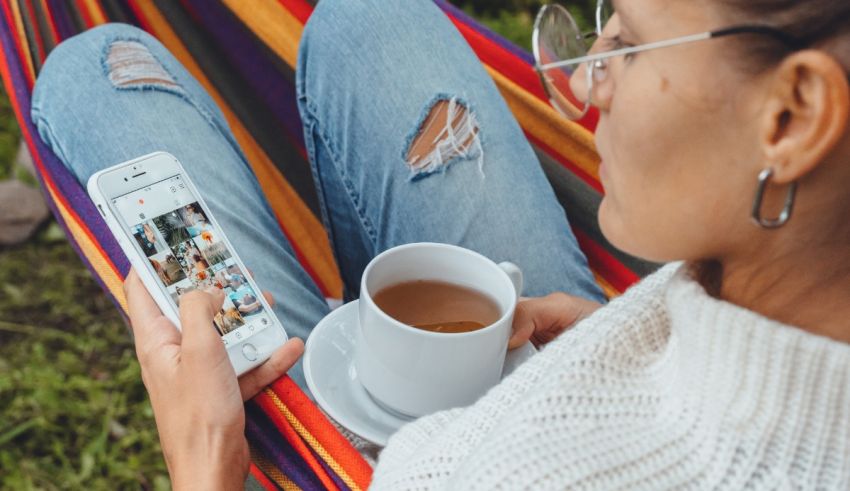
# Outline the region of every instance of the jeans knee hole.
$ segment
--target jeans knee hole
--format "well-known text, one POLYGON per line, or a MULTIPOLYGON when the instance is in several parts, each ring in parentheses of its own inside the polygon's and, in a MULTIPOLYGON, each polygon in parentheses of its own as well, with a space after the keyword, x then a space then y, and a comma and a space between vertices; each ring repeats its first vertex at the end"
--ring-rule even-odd
POLYGON ((132 88, 157 87, 176 89, 180 87, 172 76, 154 56, 146 46, 138 41, 124 40, 116 40, 111 43, 107 52, 106 59, 108 70, 108 76, 113 85, 120 88, 132 88))
POLYGON ((478 121, 470 108, 455 97, 446 97, 440 96, 425 108, 421 122, 410 136, 404 158, 412 173, 413 178, 420 177, 443 170, 452 162, 459 159, 477 159, 479 170, 483 177, 483 151, 481 146, 478 121))

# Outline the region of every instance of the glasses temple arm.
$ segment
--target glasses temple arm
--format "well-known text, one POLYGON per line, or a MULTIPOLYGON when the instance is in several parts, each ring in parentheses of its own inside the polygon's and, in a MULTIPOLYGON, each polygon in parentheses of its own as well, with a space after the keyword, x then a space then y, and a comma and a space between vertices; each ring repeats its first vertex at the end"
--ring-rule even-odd
POLYGON ((568 66, 603 60, 614 57, 637 53, 659 48, 675 46, 704 40, 711 39, 715 35, 711 32, 703 33, 676 38, 642 45, 638 46, 600 53, 541 65, 537 68, 542 71, 568 66))

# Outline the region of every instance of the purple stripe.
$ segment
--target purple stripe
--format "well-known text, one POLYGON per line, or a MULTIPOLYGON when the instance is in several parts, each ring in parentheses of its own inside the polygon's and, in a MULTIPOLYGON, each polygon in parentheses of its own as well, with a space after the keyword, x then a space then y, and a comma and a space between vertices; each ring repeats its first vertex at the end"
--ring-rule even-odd
POLYGON ((283 60, 272 60, 267 57, 263 45, 233 13, 220 2, 210 2, 206 0, 181 0, 192 16, 215 41, 216 47, 225 57, 229 63, 237 69, 242 78, 250 87, 254 96, 260 99, 271 111, 284 129, 288 137, 299 148, 304 149, 303 129, 297 106, 295 86, 293 80, 275 68, 277 64, 286 66, 283 60))
POLYGON ((434 0, 437 5, 445 12, 481 34, 491 41, 515 55, 529 64, 533 64, 534 62, 532 54, 519 47, 472 18, 459 8, 451 4, 446 0, 434 0))
POLYGON ((351 491, 351 488, 347 486, 343 480, 339 477, 321 457, 311 448, 311 452, 316 458, 320 463, 323 468, 340 491, 351 491))
POLYGON ((324 490, 324 487, 304 460, 288 443, 258 405, 252 402, 245 404, 246 414, 246 435, 252 445, 253 445, 279 469, 302 489, 307 490, 324 490))
POLYGON ((66 0, 47 0, 50 13, 52 16, 58 32, 61 39, 56 41, 58 42, 74 35, 76 32, 70 13, 67 9, 66 0))
POLYGON ((128 0, 123 0, 116 3, 116 7, 121 10, 122 14, 127 18, 122 22, 128 22, 133 25, 141 29, 142 25, 137 15, 135 10, 130 6, 128 0))
MULTIPOLYGON (((12 87, 6 88, 14 92, 23 120, 18 120, 24 135, 29 134, 30 149, 39 155, 46 171, 52 177, 58 193, 65 197, 68 203, 72 203, 77 214, 97 239, 104 250, 122 274, 129 270, 129 264, 125 256, 83 188, 47 146, 41 140, 32 122, 30 112, 30 97, 23 69, 14 46, 14 39, 11 33, 9 19, 4 19, 5 21, 0 29, 0 37, 11 77, 12 87)), ((58 211, 57 206, 53 204, 47 194, 44 176, 38 175, 42 188, 55 216, 67 233, 71 236, 58 211)), ((78 253, 82 252, 75 246, 78 253)))

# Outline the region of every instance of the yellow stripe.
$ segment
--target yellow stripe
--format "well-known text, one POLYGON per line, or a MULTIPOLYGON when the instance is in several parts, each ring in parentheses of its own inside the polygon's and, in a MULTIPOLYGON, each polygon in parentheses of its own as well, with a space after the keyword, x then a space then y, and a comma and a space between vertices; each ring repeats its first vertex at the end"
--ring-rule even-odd
POLYGON ((92 266, 98 276, 104 283, 108 289, 111 295, 115 297, 124 312, 127 313, 127 305, 123 290, 123 280, 117 276, 97 247, 70 213, 57 198, 57 194, 50 186, 46 186, 51 199, 55 204, 63 220, 80 249, 92 266))
POLYGON ((361 489, 353 479, 349 476, 345 470, 316 439, 291 412, 282 402, 271 389, 266 388, 265 393, 269 396, 276 407, 284 416, 297 432, 328 465, 344 482, 350 489, 357 490, 361 489))
POLYGON ((22 44, 21 48, 23 56, 22 62, 24 63, 28 76, 28 80, 33 81, 35 80, 35 72, 31 57, 31 52, 28 39, 26 35, 20 10, 20 6, 18 1, 13 0, 10 4, 14 21, 16 25, 17 36, 22 44))
POLYGON ((87 10, 92 21, 95 26, 106 23, 107 21, 104 13, 99 3, 95 0, 82 0, 87 10))
POLYGON ((608 281, 595 271, 593 271, 594 276, 597 283, 603 291, 603 292, 609 300, 621 295, 621 293, 608 282, 608 281))
MULTIPOLYGON (((486 68, 496 83, 523 128, 551 148, 566 156, 579 167, 597 180, 599 159, 595 149, 593 134, 581 125, 568 121, 547 104, 538 99, 501 73, 485 64, 486 68)), ((292 67, 296 64, 298 44, 304 26, 281 5, 275 1, 253 2, 243 2, 236 0, 224 0, 225 4, 274 52, 292 67)))
POLYGON ((258 468, 262 471, 285 491, 299 491, 302 489, 293 481, 289 478, 269 460, 263 455, 257 451, 252 446, 251 451, 251 456, 252 460, 258 468))
POLYGON ((292 14, 278 2, 274 0, 268 0, 248 2, 241 0, 223 0, 226 6, 255 34, 275 53, 291 67, 295 67, 297 59, 297 54, 303 26, 292 14))
MULTIPOLYGON (((311 267, 332 296, 336 298, 342 298, 342 284, 330 246, 323 226, 280 172, 233 112, 194 60, 179 38, 170 27, 151 0, 140 0, 135 3, 142 11, 153 27, 156 36, 201 84, 222 110, 236 139, 255 173, 265 195, 274 211, 285 227, 293 242, 304 255, 311 267)), ((252 6, 264 2, 249 2, 252 6)))
POLYGON ((592 133, 578 123, 572 122, 563 117, 549 105, 541 101, 495 69, 485 64, 486 69, 494 80, 513 113, 522 127, 546 145, 558 152, 595 179, 599 179, 598 171, 599 161, 592 133))

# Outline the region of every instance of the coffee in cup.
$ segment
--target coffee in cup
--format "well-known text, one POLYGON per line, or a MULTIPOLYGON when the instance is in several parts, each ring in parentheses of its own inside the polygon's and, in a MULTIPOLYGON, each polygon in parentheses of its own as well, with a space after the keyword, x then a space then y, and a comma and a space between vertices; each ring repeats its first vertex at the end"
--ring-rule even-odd
POLYGON ((362 386, 379 405, 403 416, 418 417, 441 410, 472 404, 501 379, 516 303, 522 288, 522 274, 518 267, 510 263, 497 264, 477 252, 451 245, 431 243, 417 243, 395 247, 375 257, 364 270, 358 309, 360 328, 355 350, 355 368, 362 386))
POLYGON ((383 288, 372 297, 378 308, 399 322, 419 329, 446 334, 469 332, 484 328, 498 321, 502 314, 497 302, 487 294, 471 288, 437 280, 415 280, 400 283, 383 288))

